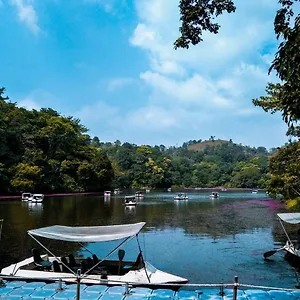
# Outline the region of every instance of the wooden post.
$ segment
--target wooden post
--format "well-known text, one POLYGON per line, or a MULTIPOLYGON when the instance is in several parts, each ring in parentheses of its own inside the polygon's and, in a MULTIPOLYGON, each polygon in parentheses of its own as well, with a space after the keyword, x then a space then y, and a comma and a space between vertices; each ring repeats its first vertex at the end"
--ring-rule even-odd
POLYGON ((238 286, 239 285, 238 280, 238 276, 235 276, 234 282, 233 293, 233 300, 237 300, 237 296, 238 286))

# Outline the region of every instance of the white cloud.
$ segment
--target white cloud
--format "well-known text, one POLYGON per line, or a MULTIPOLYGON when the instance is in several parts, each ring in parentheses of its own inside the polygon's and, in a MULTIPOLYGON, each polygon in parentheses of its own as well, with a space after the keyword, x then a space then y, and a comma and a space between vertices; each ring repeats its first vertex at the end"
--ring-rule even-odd
POLYGON ((122 8, 122 9, 126 8, 127 4, 127 0, 84 0, 85 3, 96 4, 103 8, 106 13, 114 13, 118 10, 122 8))
POLYGON ((93 104, 83 106, 79 111, 73 113, 71 114, 77 117, 81 120, 83 124, 94 124, 100 122, 108 122, 112 121, 112 118, 116 117, 119 109, 116 107, 110 105, 102 101, 99 101, 93 104))
POLYGON ((42 109, 41 108, 40 104, 35 100, 31 97, 29 96, 24 98, 20 100, 19 100, 17 105, 20 107, 22 107, 28 110, 34 110, 32 109, 38 110, 42 109))
POLYGON ((110 91, 114 91, 118 89, 120 89, 128 85, 134 84, 136 81, 137 80, 132 78, 126 77, 122 77, 118 78, 115 78, 111 80, 109 80, 108 85, 108 90, 110 91))
POLYGON ((25 24, 34 34, 38 34, 40 32, 40 28, 38 25, 38 17, 36 11, 33 6, 33 0, 10 0, 12 5, 16 7, 19 20, 25 24))
MULTIPOLYGON (((178 0, 136 0, 138 22, 129 40, 132 45, 145 51, 148 56, 149 62, 148 69, 141 72, 140 77, 151 90, 148 100, 140 110, 145 112, 155 105, 156 112, 164 112, 164 118, 170 121, 175 114, 177 123, 170 122, 167 126, 176 128, 179 122, 186 136, 194 130, 199 133, 215 129, 220 135, 235 119, 246 118, 248 126, 253 122, 258 122, 256 118, 262 118, 274 122, 273 118, 264 113, 258 108, 254 107, 251 100, 263 95, 267 82, 276 80, 275 74, 268 76, 268 69, 277 44, 273 30, 273 19, 279 4, 271 0, 236 1, 237 11, 233 14, 224 14, 217 19, 221 26, 220 32, 216 35, 204 33, 204 41, 197 46, 191 46, 189 50, 183 49, 174 50, 173 43, 179 35, 179 17, 178 0), (223 122, 220 127, 210 121, 223 122)), ((139 125, 149 122, 149 118, 140 118, 139 125)), ((155 116, 150 114, 152 120, 155 124, 155 116)), ((160 126, 164 127, 162 121, 160 126)))
POLYGON ((30 110, 34 109, 39 110, 42 108, 48 108, 50 107, 54 109, 59 109, 60 104, 62 103, 61 99, 58 98, 54 95, 45 90, 39 89, 35 89, 30 92, 27 96, 21 98, 17 96, 13 97, 13 99, 17 99, 17 104, 19 107, 23 107, 29 110, 30 110))

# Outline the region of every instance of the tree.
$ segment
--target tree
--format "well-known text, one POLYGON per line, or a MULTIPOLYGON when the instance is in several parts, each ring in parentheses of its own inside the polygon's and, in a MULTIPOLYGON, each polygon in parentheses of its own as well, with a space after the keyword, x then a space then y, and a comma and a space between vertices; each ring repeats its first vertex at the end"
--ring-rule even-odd
POLYGON ((234 4, 232 0, 180 0, 179 9, 180 7, 180 15, 181 25, 180 30, 181 36, 176 40, 174 44, 175 48, 189 48, 190 43, 194 45, 198 44, 199 42, 203 41, 202 37, 203 31, 208 31, 212 33, 218 33, 220 26, 219 24, 213 22, 214 18, 220 15, 225 11, 229 13, 234 12, 235 8, 234 4))

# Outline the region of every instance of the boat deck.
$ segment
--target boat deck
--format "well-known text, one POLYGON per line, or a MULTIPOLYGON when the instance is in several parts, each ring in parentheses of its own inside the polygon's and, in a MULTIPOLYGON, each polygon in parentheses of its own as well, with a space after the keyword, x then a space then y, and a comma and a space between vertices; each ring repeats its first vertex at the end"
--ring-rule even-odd
MULTIPOLYGON (((181 290, 177 292, 167 289, 162 289, 154 290, 146 288, 136 288, 128 289, 128 294, 125 294, 125 287, 108 287, 104 285, 90 285, 80 284, 80 299, 85 300, 162 300, 166 299, 171 300, 188 300, 205 299, 224 300, 233 299, 233 289, 223 289, 223 295, 220 295, 220 289, 214 288, 204 288, 193 291, 181 290)), ((17 281, 4 281, 4 284, 0 288, 0 299, 12 300, 21 299, 33 300, 48 299, 76 299, 77 284, 62 284, 62 290, 58 290, 58 283, 33 282, 17 281)), ((247 289, 243 290, 239 289, 237 292, 237 299, 280 299, 282 300, 287 299, 291 300, 296 299, 300 299, 300 291, 267 290, 259 289, 247 289)))

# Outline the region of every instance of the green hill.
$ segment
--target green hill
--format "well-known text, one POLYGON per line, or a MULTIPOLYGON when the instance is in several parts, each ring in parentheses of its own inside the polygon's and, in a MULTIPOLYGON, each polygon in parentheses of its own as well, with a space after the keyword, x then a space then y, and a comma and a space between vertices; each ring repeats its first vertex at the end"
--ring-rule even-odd
POLYGON ((187 149, 191 151, 202 151, 206 149, 207 147, 218 146, 224 144, 232 143, 229 141, 218 139, 216 140, 208 140, 201 142, 193 144, 188 146, 187 149))

